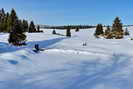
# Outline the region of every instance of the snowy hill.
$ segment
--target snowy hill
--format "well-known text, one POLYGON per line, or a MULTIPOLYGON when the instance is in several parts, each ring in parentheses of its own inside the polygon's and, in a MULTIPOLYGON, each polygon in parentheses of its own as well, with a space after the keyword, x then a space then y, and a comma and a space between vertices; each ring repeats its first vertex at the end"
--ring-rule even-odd
MULTIPOLYGON (((78 32, 72 31, 72 37, 68 38, 64 36, 54 35, 52 34, 52 30, 48 30, 44 29, 44 33, 27 33, 27 46, 23 47, 16 47, 8 45, 7 41, 8 39, 8 34, 0 34, 0 89, 132 89, 133 85, 133 81, 132 77, 133 73, 133 41, 129 39, 133 37, 133 27, 128 27, 130 32, 130 36, 123 38, 125 39, 117 40, 113 39, 109 40, 105 39, 97 39, 93 36, 95 29, 91 29, 81 30, 78 32), (35 44, 40 44, 40 47, 46 50, 39 53, 36 53, 32 51, 35 44), (83 46, 83 43, 87 43, 87 46, 83 46)), ((57 33, 64 34, 65 36, 65 31, 61 30, 57 30, 57 33)))

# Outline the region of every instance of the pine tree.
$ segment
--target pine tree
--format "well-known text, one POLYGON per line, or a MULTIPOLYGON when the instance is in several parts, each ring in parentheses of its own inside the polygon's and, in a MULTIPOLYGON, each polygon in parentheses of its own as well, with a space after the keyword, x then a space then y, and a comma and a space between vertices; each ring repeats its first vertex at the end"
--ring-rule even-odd
POLYGON ((123 32, 121 20, 120 21, 119 17, 116 17, 113 24, 112 31, 115 36, 116 39, 120 39, 123 38, 123 32))
POLYGON ((103 29, 103 28, 102 24, 98 24, 96 27, 96 30, 94 35, 97 37, 100 35, 104 34, 103 29))
POLYGON ((5 32, 10 32, 12 27, 11 26, 11 22, 12 24, 10 15, 7 11, 6 16, 6 23, 7 21, 6 25, 7 25, 5 32))
POLYGON ((66 31, 66 35, 67 37, 71 37, 71 31, 69 27, 66 31))
POLYGON ((36 29, 33 21, 31 21, 29 28, 29 32, 32 33, 32 32, 36 32, 36 29))
POLYGON ((79 32, 79 28, 75 28, 77 29, 74 31, 79 32))
POLYGON ((116 17, 113 24, 112 31, 122 32, 123 31, 122 26, 121 19, 120 21, 119 17, 116 17))
POLYGON ((3 21, 5 16, 5 12, 3 8, 0 10, 0 22, 2 22, 3 21))
POLYGON ((23 22, 22 23, 24 32, 28 32, 28 27, 29 29, 28 22, 27 20, 23 20, 23 22))
POLYGON ((130 35, 127 27, 124 34, 125 35, 127 36, 130 35))
POLYGON ((3 8, 0 10, 0 32, 3 32, 4 28, 5 16, 5 12, 3 8))
POLYGON ((18 17, 14 8, 13 10, 12 8, 10 16, 12 24, 11 22, 12 27, 16 22, 18 19, 18 17))
POLYGON ((1 32, 7 32, 7 18, 5 17, 3 22, 1 24, 1 32))
POLYGON ((10 28, 9 26, 10 31, 8 32, 12 32, 13 28, 14 27, 16 22, 18 19, 18 17, 14 8, 13 10, 12 8, 11 13, 8 20, 9 22, 10 28))
POLYGON ((8 38, 9 43, 17 46, 20 46, 25 44, 26 36, 24 33, 23 29, 22 22, 21 20, 16 20, 14 24, 16 24, 11 28, 13 28, 11 32, 10 31, 9 40, 8 38))
POLYGON ((110 26, 107 26, 107 29, 105 31, 105 38, 108 39, 113 39, 113 35, 111 31, 110 26))
POLYGON ((40 26, 38 24, 37 28, 37 32, 40 32, 40 26))
POLYGON ((53 30, 52 34, 56 34, 56 32, 57 31, 53 30))
POLYGON ((4 17, 5 15, 5 11, 3 7, 1 10, 1 11, 3 15, 4 17))
POLYGON ((111 31, 110 26, 107 26, 107 29, 105 31, 105 35, 108 35, 111 31))

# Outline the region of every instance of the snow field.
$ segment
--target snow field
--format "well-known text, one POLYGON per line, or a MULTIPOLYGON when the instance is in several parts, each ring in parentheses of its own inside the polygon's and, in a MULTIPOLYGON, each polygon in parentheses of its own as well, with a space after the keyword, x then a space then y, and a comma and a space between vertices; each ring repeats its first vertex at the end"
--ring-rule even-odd
MULTIPOLYGON (((125 39, 117 40, 113 39, 109 40, 103 39, 97 39, 93 36, 95 29, 86 29, 79 32, 72 31, 72 37, 68 38, 64 36, 52 35, 52 30, 44 29, 44 33, 27 33, 27 46, 23 47, 17 47, 11 46, 7 44, 8 34, 0 34, 0 72, 1 70, 0 77, 0 89, 57 89, 132 89, 133 85, 133 81, 132 77, 133 71, 133 41, 129 39, 132 38, 133 30, 132 32, 133 27, 128 27, 131 35, 124 38, 125 39), (32 51, 35 44, 39 44, 41 48, 46 50, 38 53, 35 53, 32 51), (83 42, 87 42, 87 46, 83 46, 83 42)), ((65 31, 57 30, 57 33, 64 34, 65 36, 65 31)))

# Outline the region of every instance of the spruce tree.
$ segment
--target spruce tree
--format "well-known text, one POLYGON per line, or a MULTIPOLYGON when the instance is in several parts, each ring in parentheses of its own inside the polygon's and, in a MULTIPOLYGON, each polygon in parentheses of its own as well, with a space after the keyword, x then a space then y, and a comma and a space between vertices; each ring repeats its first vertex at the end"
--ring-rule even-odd
POLYGON ((31 21, 29 28, 29 32, 32 33, 32 32, 36 32, 36 29, 33 21, 31 21))
POLYGON ((3 8, 0 10, 0 32, 3 32, 4 28, 5 16, 5 12, 3 8))
POLYGON ((79 28, 75 28, 77 29, 74 31, 79 32, 79 28))
POLYGON ((8 32, 12 32, 13 28, 14 27, 16 22, 18 19, 18 17, 14 8, 13 10, 12 8, 11 13, 9 19, 8 20, 10 25, 9 29, 11 30, 8 32))
POLYGON ((127 36, 130 35, 127 27, 124 34, 125 35, 127 36))
POLYGON ((1 10, 1 11, 3 15, 4 17, 5 15, 5 11, 3 7, 1 10))
POLYGON ((107 26, 107 29, 105 31, 105 35, 108 35, 111 31, 110 26, 107 26))
POLYGON ((4 20, 5 16, 5 12, 3 8, 0 10, 0 22, 2 22, 4 20))
POLYGON ((57 31, 53 30, 52 34, 56 34, 56 32, 57 31))
POLYGON ((113 24, 112 31, 122 32, 123 31, 122 26, 121 19, 120 21, 119 17, 116 17, 113 24))
POLYGON ((1 24, 1 32, 7 32, 7 18, 5 17, 3 22, 1 24))
POLYGON ((23 20, 22 23, 23 28, 24 32, 28 32, 28 26, 29 28, 28 24, 28 21, 27 20, 23 20))
POLYGON ((10 31, 9 40, 8 38, 9 43, 17 46, 20 46, 25 44, 26 36, 24 33, 23 29, 22 22, 21 20, 16 20, 14 24, 16 24, 11 28, 13 28, 11 32, 10 31))
POLYGON ((71 37, 71 31, 69 27, 66 31, 66 35, 67 37, 71 37))
POLYGON ((18 19, 18 17, 14 8, 13 10, 12 8, 10 16, 12 24, 11 22, 11 24, 14 25, 18 19))
POLYGON ((38 24, 37 28, 37 32, 40 32, 40 26, 38 24))
POLYGON ((112 34, 110 26, 107 26, 107 29, 105 31, 105 38, 108 39, 113 39, 113 34, 112 34))
POLYGON ((120 39, 123 38, 123 32, 121 20, 120 21, 119 17, 116 17, 113 24, 112 29, 113 34, 114 34, 116 39, 120 39))
POLYGON ((102 24, 98 24, 96 27, 96 30, 94 34, 97 38, 100 34, 101 35, 104 34, 103 29, 103 28, 102 24))
POLYGON ((11 24, 12 23, 11 20, 10 13, 7 12, 6 15, 7 24, 6 22, 7 26, 5 33, 6 32, 10 32, 12 27, 11 24))

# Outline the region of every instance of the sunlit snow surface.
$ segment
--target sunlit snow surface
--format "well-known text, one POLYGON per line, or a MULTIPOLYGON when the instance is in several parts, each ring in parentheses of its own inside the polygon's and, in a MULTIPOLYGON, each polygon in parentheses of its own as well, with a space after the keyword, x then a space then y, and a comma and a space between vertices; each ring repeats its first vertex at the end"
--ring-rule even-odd
MULTIPOLYGON (((27 46, 23 47, 16 47, 9 45, 7 41, 8 39, 8 34, 0 34, 0 89, 132 89, 133 87, 133 40, 129 39, 133 37, 133 27, 129 27, 130 35, 121 40, 117 40, 113 39, 111 40, 101 39, 97 39, 93 36, 95 29, 91 29, 81 30, 78 32, 72 31, 72 37, 68 38, 64 36, 52 35, 52 30, 44 29, 44 33, 27 33, 27 46), (32 51, 35 44, 40 44, 41 49, 42 48, 46 50, 41 52, 37 53, 32 51), (82 46, 86 42, 88 46, 82 46)), ((55 30, 59 33, 65 35, 65 31, 55 30)))

